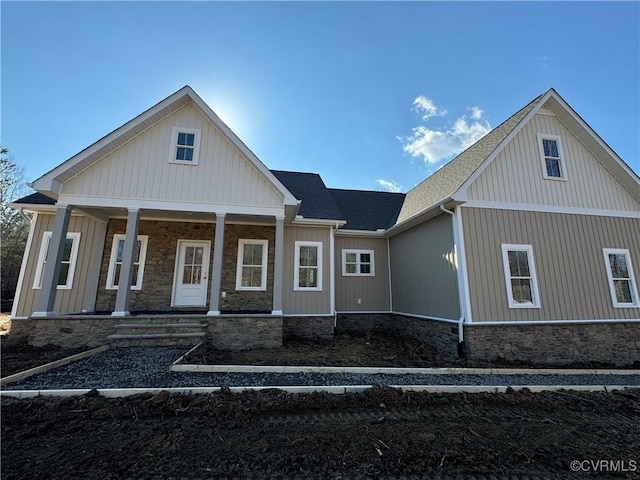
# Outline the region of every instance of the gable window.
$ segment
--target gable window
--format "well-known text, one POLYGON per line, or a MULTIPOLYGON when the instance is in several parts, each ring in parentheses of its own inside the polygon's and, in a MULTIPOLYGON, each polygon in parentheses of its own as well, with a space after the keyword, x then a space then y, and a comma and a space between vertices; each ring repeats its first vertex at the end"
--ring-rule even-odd
MULTIPOLYGON (((118 288, 124 252, 125 234, 115 234, 113 238, 109 267, 107 276, 106 289, 113 290, 118 288)), ((134 257, 133 272, 131 284, 131 290, 141 290, 142 286, 148 239, 147 235, 138 235, 134 253, 134 257)))
POLYGON ((631 261, 629 250, 625 249, 611 249, 605 248, 603 251, 611 296, 614 307, 633 307, 640 306, 637 287, 631 261))
POLYGON ((539 145, 543 169, 543 176, 547 179, 555 179, 566 180, 566 166, 563 159, 561 142, 560 137, 556 136, 538 134, 539 145))
MULTIPOLYGON (((80 236, 80 232, 68 232, 64 246, 60 271, 57 283, 57 289, 71 289, 73 284, 73 280, 78 253, 80 236)), ((41 289, 45 266, 48 260, 50 243, 52 236, 52 232, 48 231, 44 232, 33 287, 35 289, 41 289)))
POLYGON ((172 131, 171 150, 169 162, 173 163, 177 163, 194 165, 198 164, 199 155, 200 137, 201 131, 196 129, 174 127, 172 131))
POLYGON ((295 246, 294 290, 311 291, 322 291, 322 242, 295 241, 295 246))
POLYGON ((530 245, 502 244, 502 251, 508 303, 510 308, 535 308, 540 307, 540 301, 538 293, 537 281, 532 246, 530 245))
POLYGON ((342 276, 375 276, 374 255, 374 250, 364 250, 342 249, 342 276))
POLYGON ((268 244, 268 240, 239 239, 236 279, 236 290, 247 290, 262 291, 266 290, 267 270, 268 244))

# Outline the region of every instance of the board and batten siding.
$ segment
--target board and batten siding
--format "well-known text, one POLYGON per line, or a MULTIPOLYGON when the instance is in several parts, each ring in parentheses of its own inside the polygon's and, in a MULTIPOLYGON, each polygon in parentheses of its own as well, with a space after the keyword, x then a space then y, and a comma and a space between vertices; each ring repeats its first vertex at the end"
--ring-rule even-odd
POLYGON ((506 146, 470 186, 468 192, 469 200, 489 201, 505 203, 536 204, 608 210, 638 211, 640 207, 637 201, 603 166, 594 156, 555 116, 544 114, 536 114, 506 146), (537 134, 560 136, 563 153, 562 166, 565 170, 568 180, 545 179, 543 175, 543 164, 541 158, 537 134))
POLYGON ((283 311, 285 315, 296 314, 315 314, 326 315, 331 314, 330 269, 331 256, 330 251, 330 245, 331 227, 306 227, 284 226, 283 292, 283 311), (295 241, 303 241, 322 242, 322 291, 294 291, 295 253, 295 241))
POLYGON ((390 238, 392 297, 392 308, 394 312, 405 313, 456 320, 460 317, 460 313, 457 280, 457 274, 451 216, 443 214, 390 238))
POLYGON ((207 120, 193 104, 189 103, 151 127, 64 184, 61 191, 64 195, 151 200, 207 203, 233 205, 268 206, 282 206, 283 197, 216 127, 207 120), (202 130, 198 165, 169 163, 173 126, 202 130))
POLYGON ((390 311, 389 267, 387 238, 354 237, 336 236, 335 241, 335 270, 336 308, 338 312, 366 311, 371 312, 386 312, 390 311), (342 249, 369 250, 374 251, 374 276, 343 276, 342 249))
POLYGON ((466 207, 462 215, 472 318, 474 322, 489 321, 540 321, 563 320, 640 319, 640 308, 613 308, 602 248, 619 248, 629 249, 637 282, 640 274, 640 219, 583 215, 472 208, 466 207), (508 308, 506 285, 501 248, 502 244, 532 245, 540 297, 540 308, 508 308))
MULTIPOLYGON (((71 215, 68 232, 77 232, 81 233, 73 281, 71 289, 57 289, 54 309, 55 313, 78 313, 92 306, 95 301, 95 284, 92 280, 92 274, 98 273, 94 270, 99 267, 95 259, 101 256, 105 240, 106 231, 105 224, 96 221, 84 216, 71 215)), ((44 233, 53 231, 55 215, 38 214, 36 221, 31 248, 27 260, 19 297, 16 313, 16 317, 24 317, 31 316, 36 309, 38 300, 41 290, 33 288, 38 261, 44 233)))

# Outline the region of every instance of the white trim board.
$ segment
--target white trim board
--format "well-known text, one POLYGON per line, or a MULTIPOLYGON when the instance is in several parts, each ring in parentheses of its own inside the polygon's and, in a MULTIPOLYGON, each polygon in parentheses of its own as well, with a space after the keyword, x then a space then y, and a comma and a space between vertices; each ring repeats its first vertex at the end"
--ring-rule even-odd
POLYGON ((626 211, 608 210, 585 208, 535 204, 521 204, 471 200, 461 205, 464 208, 479 208, 505 210, 523 211, 564 214, 599 216, 629 218, 636 218, 640 219, 640 211, 626 211))

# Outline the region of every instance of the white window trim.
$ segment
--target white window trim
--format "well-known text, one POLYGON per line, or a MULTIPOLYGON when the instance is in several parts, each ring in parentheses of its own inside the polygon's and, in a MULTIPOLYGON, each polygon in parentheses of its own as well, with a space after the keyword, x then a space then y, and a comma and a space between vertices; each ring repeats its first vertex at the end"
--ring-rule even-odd
POLYGON ((562 145, 561 137, 556 135, 537 133, 539 151, 544 179, 559 181, 568 181, 567 164, 562 145), (561 177, 554 177, 547 174, 546 162, 543 144, 544 139, 556 141, 559 155, 561 177))
MULTIPOLYGON (((119 240, 125 240, 126 236, 125 234, 114 234, 110 256, 106 285, 106 290, 117 290, 118 286, 114 284, 114 278, 117 255, 117 248, 119 240)), ((138 235, 137 240, 141 241, 141 246, 138 270, 138 276, 136 284, 131 286, 131 290, 140 290, 142 289, 148 239, 148 235, 138 235)))
POLYGON ((241 291, 266 291, 267 281, 268 249, 268 240, 264 239, 239 239, 238 244, 237 266, 236 273, 236 290, 241 291), (242 274, 244 250, 243 247, 246 244, 255 244, 262 245, 263 251, 261 269, 262 267, 261 283, 259 287, 246 287, 242 286, 242 274))
POLYGON ((323 268, 322 251, 323 242, 303 241, 296 241, 295 244, 294 279, 294 291, 323 291, 322 283, 323 277, 322 272, 323 268), (299 284, 300 280, 299 276, 300 262, 300 246, 313 246, 317 247, 317 280, 318 278, 317 287, 301 287, 299 284))
POLYGON ((531 245, 517 244, 501 244, 502 252, 505 281, 507 297, 509 308, 514 308, 518 309, 525 308, 540 308, 541 306, 535 265, 535 261, 533 253, 533 249, 531 245), (528 256, 529 266, 529 270, 531 278, 531 283, 532 303, 516 303, 513 298, 513 293, 511 283, 511 273, 509 265, 508 254, 509 251, 526 251, 528 256))
MULTIPOLYGON (((67 281, 65 285, 57 285, 57 289, 61 290, 66 289, 71 289, 73 285, 73 282, 79 247, 81 232, 68 232, 66 238, 67 239, 73 239, 73 244, 69 264, 69 269, 67 277, 67 281)), ((47 246, 52 236, 52 231, 45 231, 43 235, 33 286, 33 289, 41 289, 44 271, 44 263, 47 246)))
POLYGON ((375 276, 375 269, 374 250, 356 249, 342 249, 342 276, 375 276), (370 264, 370 273, 360 273, 361 259, 361 254, 369 254, 371 259, 370 264), (347 262, 346 260, 347 254, 356 254, 356 273, 347 273, 347 262))
POLYGON ((630 253, 628 249, 603 248, 603 253, 612 303, 615 308, 632 308, 640 306, 640 298, 638 294, 637 284, 636 282, 630 253), (630 287, 632 298, 632 303, 621 303, 617 301, 611 266, 608 258, 609 254, 623 254, 625 257, 629 274, 630 287))
POLYGON ((198 165, 201 134, 201 130, 191 128, 173 127, 172 131, 169 155, 169 163, 184 165, 198 165), (194 142, 193 157, 192 161, 177 160, 176 158, 178 135, 180 133, 187 133, 195 135, 194 142))

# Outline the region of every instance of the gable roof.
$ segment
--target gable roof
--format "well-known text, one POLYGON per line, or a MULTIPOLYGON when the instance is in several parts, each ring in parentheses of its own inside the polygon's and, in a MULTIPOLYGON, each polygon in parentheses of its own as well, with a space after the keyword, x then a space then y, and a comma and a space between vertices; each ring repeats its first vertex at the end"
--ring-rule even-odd
POLYGON ((38 191, 57 198, 63 184, 119 147, 123 145, 161 120, 190 102, 194 104, 201 112, 256 168, 274 188, 283 195, 285 205, 297 205, 297 200, 256 156, 195 92, 191 87, 187 85, 75 155, 29 184, 33 188, 38 191))
POLYGON ((434 173, 408 192, 403 206, 398 218, 399 223, 427 208, 448 198, 452 197, 465 182, 478 168, 485 160, 505 139, 533 109, 544 95, 540 95, 501 124, 434 173))
POLYGON ((339 221, 345 220, 344 216, 326 187, 320 175, 313 173, 308 173, 272 170, 273 175, 297 198, 301 201, 300 208, 297 214, 304 218, 321 219, 327 219, 339 221))
POLYGON ((560 120, 604 166, 630 194, 640 201, 640 179, 631 169, 564 100, 553 88, 537 97, 505 121, 407 193, 405 201, 396 223, 400 223, 455 196, 460 202, 466 199, 466 189, 480 174, 505 146, 522 128, 535 113, 543 107, 550 109, 560 120))
POLYGON ((399 193, 336 189, 328 189, 343 214, 347 222, 341 229, 348 230, 376 231, 382 229, 386 229, 395 224, 399 213, 405 199, 405 193, 399 193))

